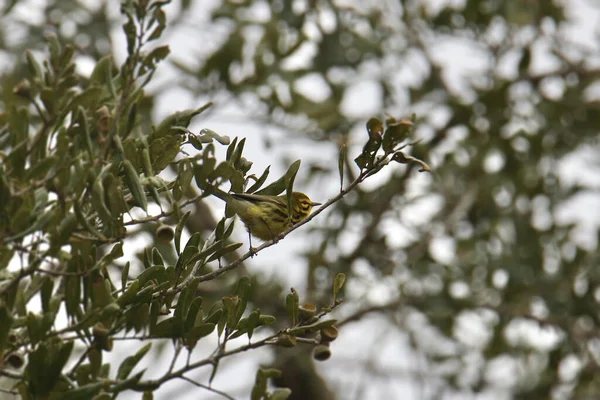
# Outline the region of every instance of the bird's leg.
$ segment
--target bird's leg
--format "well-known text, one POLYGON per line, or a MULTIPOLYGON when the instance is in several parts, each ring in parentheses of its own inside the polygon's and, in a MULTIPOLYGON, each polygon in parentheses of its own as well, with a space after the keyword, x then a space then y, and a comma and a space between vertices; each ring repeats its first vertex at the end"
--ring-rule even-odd
POLYGON ((251 252, 251 257, 255 257, 254 256, 256 253, 256 249, 253 247, 252 246, 251 234, 250 230, 248 230, 249 244, 250 248, 249 249, 250 254, 251 252))

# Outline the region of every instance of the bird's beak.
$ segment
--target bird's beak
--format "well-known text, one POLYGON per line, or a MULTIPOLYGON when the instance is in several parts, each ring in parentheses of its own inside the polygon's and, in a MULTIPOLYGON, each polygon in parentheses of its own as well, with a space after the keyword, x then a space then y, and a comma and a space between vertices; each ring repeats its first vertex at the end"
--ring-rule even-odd
POLYGON ((312 202, 312 204, 310 205, 314 206, 312 207, 322 205, 322 203, 318 202, 312 202))

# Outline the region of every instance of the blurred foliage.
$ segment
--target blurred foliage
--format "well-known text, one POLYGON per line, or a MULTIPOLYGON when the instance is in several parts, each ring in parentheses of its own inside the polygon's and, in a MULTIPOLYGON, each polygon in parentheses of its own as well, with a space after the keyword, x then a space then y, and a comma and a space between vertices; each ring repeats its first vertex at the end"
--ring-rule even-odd
MULTIPOLYGON (((424 1, 223 1, 207 11, 211 15, 199 25, 191 12, 202 0, 177 2, 162 41, 178 29, 202 29, 191 43, 197 63, 174 54, 170 59, 179 72, 179 85, 204 98, 226 97, 234 100, 253 122, 287 131, 285 147, 308 139, 343 148, 339 163, 314 163, 310 180, 341 175, 350 183, 360 175, 352 161, 366 169, 383 141, 386 146, 405 139, 393 131, 405 121, 388 118, 388 142, 374 119, 363 129, 370 115, 346 111, 342 105, 361 82, 375 88, 374 102, 393 115, 417 113, 415 137, 423 139, 394 159, 403 163, 414 157, 427 160, 434 170, 433 179, 411 180, 418 162, 399 167, 376 189, 355 188, 343 201, 333 204, 321 229, 323 239, 306 253, 309 301, 327 307, 338 272, 368 288, 381 281, 396 288, 388 304, 369 304, 366 298, 339 290, 348 305, 340 326, 373 314, 385 316, 389 324, 405 334, 419 358, 408 377, 353 360, 365 375, 425 385, 431 394, 495 391, 524 398, 589 397, 598 393, 599 334, 597 224, 582 241, 582 222, 558 219, 560 211, 586 194, 599 204, 592 184, 578 176, 574 184, 562 179, 558 166, 568 159, 582 166, 579 175, 597 171, 599 105, 593 96, 600 74, 592 61, 598 50, 567 35, 575 17, 575 3, 472 1, 448 4, 424 1), (324 99, 313 98, 303 86, 307 78, 319 81, 328 94, 324 99), (423 373, 434 375, 436 383, 421 382, 423 373), (445 243, 451 256, 440 256, 440 243, 445 243), (340 249, 348 231, 357 236, 340 249)), ((203 107, 167 118, 148 137, 130 134, 137 129, 146 132, 154 97, 120 78, 127 67, 154 70, 154 56, 117 67, 110 57, 109 32, 117 19, 113 1, 89 10, 76 1, 48 2, 42 22, 26 20, 17 33, 4 29, 0 41, 15 69, 3 71, 0 143, 3 176, 2 189, 2 240, 16 242, 36 231, 46 232, 56 244, 48 248, 40 240, 28 264, 15 283, 43 265, 39 254, 61 260, 56 264, 74 273, 89 269, 86 286, 47 283, 53 275, 34 273, 26 291, 11 285, 13 303, 0 309, 0 335, 0 344, 12 343, 12 330, 28 328, 27 341, 41 343, 29 357, 51 354, 47 365, 61 362, 69 346, 39 336, 36 326, 49 327, 59 302, 45 294, 43 315, 25 313, 31 293, 54 293, 90 299, 89 307, 67 302, 67 313, 74 319, 92 312, 98 321, 127 321, 111 308, 113 299, 124 297, 110 285, 98 285, 119 254, 118 249, 99 255, 88 239, 118 241, 125 233, 120 230, 123 212, 171 193, 170 206, 188 197, 192 179, 202 190, 219 180, 239 184, 245 173, 230 166, 217 167, 212 148, 221 140, 207 131, 194 136, 181 130, 203 107), (201 147, 200 158, 178 162, 176 186, 167 188, 155 175, 170 164, 180 143, 201 147), (21 67, 25 48, 41 50, 40 37, 50 38, 50 62, 39 66, 28 56, 29 72, 21 67), (93 59, 97 67, 89 80, 74 74, 69 62, 82 54, 93 59), (86 235, 68 258, 60 248, 74 235, 86 235), (52 157, 39 142, 57 147, 52 157), (114 138, 122 139, 122 153, 114 138), (6 307, 20 311, 16 317, 6 307)), ((331 398, 327 385, 304 353, 279 353, 274 363, 283 373, 258 372, 255 389, 261 392, 267 378, 292 389, 292 398, 331 398)), ((173 282, 177 277, 166 265, 189 264, 185 248, 197 249, 202 238, 193 236, 181 249, 143 253, 150 270, 144 282, 173 282)), ((280 282, 251 278, 253 289, 248 300, 263 312, 279 317, 286 314, 280 282)), ((227 225, 176 212, 169 222, 198 231, 227 232, 227 225)), ((95 352, 90 352, 84 383, 106 374, 95 352)), ((190 344, 221 319, 212 314, 189 336, 190 344)), ((4 8, 8 27, 22 20, 18 2, 4 8)), ((23 249, 2 245, 2 268, 23 249)), ((141 303, 129 313, 156 316, 159 309, 141 303)), ((89 332, 82 336, 108 347, 103 331, 89 332)), ((222 296, 223 287, 200 287, 204 296, 222 296)), ((167 322, 159 331, 166 335, 180 328, 167 322)), ((341 399, 352 396, 343 387, 335 390, 341 399)), ((596 210, 579 210, 593 219, 596 210)), ((124 283, 133 286, 125 272, 124 283)))

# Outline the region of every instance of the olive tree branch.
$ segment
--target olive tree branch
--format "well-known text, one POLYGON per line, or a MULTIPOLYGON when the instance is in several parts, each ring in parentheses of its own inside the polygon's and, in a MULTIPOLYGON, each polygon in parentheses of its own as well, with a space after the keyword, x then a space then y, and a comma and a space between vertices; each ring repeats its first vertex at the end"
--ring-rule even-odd
POLYGON ((182 375, 183 376, 179 376, 179 378, 192 384, 200 388, 210 391, 223 397, 229 400, 235 400, 235 399, 226 393, 213 388, 195 381, 187 377, 182 375))
POLYGON ((275 334, 271 335, 266 338, 256 342, 241 346, 232 350, 219 352, 213 356, 187 365, 177 370, 167 373, 160 378, 139 382, 129 389, 140 391, 156 389, 164 383, 175 378, 183 378, 184 374, 192 370, 209 365, 214 365, 223 358, 227 357, 253 349, 265 346, 265 345, 274 344, 274 340, 282 333, 278 332, 275 334))
MULTIPOLYGON (((309 222, 326 209, 343 198, 359 184, 389 163, 388 155, 384 155, 375 162, 371 168, 362 170, 358 177, 336 195, 319 207, 312 213, 304 219, 286 230, 273 239, 265 242, 253 250, 246 253, 230 264, 219 269, 200 276, 200 282, 206 281, 214 279, 227 272, 234 269, 242 262, 253 256, 262 250, 271 246, 277 243, 289 234, 309 222)), ((187 281, 193 279, 193 273, 182 283, 183 287, 187 281)), ((183 288, 172 288, 172 292, 178 292, 183 288)))

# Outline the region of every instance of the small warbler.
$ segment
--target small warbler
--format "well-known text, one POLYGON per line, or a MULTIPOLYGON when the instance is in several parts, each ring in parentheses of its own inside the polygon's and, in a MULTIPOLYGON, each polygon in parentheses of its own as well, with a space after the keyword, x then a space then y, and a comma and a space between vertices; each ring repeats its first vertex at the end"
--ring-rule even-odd
POLYGON ((291 196, 291 219, 288 210, 287 195, 279 195, 281 196, 248 194, 242 193, 227 193, 217 189, 214 195, 226 202, 233 212, 238 215, 247 228, 249 234, 264 241, 274 239, 280 234, 291 226, 305 219, 311 212, 313 207, 322 203, 314 202, 305 194, 300 192, 293 192, 291 196))

